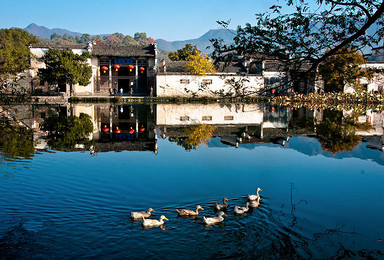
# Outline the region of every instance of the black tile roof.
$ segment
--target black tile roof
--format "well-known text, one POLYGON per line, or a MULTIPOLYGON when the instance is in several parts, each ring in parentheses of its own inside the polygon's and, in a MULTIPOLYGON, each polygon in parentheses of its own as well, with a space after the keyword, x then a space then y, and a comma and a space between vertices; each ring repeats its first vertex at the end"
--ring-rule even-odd
POLYGON ((42 48, 53 49, 57 49, 61 50, 63 49, 67 50, 76 49, 87 49, 87 45, 85 44, 67 45, 57 45, 39 44, 35 44, 30 46, 33 48, 42 48))
MULTIPOLYGON (((114 45, 107 45, 101 44, 99 45, 93 45, 92 49, 90 53, 94 56, 103 56, 124 57, 155 57, 155 49, 153 45, 141 46, 114 45)), ((70 50, 73 49, 86 49, 89 47, 85 44, 73 45, 53 45, 41 44, 37 44, 30 47, 37 48, 60 49, 70 50)))
POLYGON ((92 48, 91 54, 94 56, 104 56, 125 57, 155 57, 155 50, 153 45, 143 46, 134 46, 112 45, 104 45, 100 44, 102 45, 94 45, 92 48))

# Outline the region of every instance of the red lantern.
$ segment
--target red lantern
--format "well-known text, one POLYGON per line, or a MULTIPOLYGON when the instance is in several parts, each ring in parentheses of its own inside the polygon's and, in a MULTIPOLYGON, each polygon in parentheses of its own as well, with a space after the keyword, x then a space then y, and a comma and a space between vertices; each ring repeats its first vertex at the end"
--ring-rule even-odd
POLYGON ((115 132, 116 133, 121 133, 121 129, 118 128, 120 127, 116 127, 115 132))
POLYGON ((134 67, 133 65, 128 65, 129 70, 130 70, 131 72, 134 67))
POLYGON ((129 133, 132 134, 133 134, 135 130, 131 127, 130 128, 129 133))
POLYGON ((107 70, 108 72, 108 67, 106 66, 102 66, 101 69, 105 74, 106 72, 107 70))
POLYGON ((121 66, 116 64, 112 67, 117 71, 118 71, 118 70, 120 67, 121 66))
POLYGON ((139 130, 140 132, 144 132, 145 130, 145 128, 143 126, 143 124, 139 130))
POLYGON ((144 67, 139 67, 140 72, 141 72, 142 74, 145 69, 144 67))
POLYGON ((105 125, 102 130, 104 131, 102 132, 109 132, 109 127, 108 129, 107 125, 105 125))

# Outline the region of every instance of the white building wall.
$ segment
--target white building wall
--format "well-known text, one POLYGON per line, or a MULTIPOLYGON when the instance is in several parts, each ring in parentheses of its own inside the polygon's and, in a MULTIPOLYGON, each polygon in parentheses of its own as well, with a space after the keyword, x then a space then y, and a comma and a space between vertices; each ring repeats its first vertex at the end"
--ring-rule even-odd
POLYGON ((262 76, 244 76, 225 74, 218 74, 203 76, 180 74, 158 74, 156 77, 157 84, 156 85, 156 92, 158 97, 173 97, 178 96, 185 97, 198 96, 215 97, 220 95, 216 94, 220 92, 227 93, 234 93, 232 86, 225 81, 233 79, 237 81, 244 79, 249 81, 248 82, 244 81, 244 89, 245 93, 255 93, 263 87, 264 83, 262 76), (213 84, 208 84, 204 88, 204 81, 208 81, 211 80, 213 84))

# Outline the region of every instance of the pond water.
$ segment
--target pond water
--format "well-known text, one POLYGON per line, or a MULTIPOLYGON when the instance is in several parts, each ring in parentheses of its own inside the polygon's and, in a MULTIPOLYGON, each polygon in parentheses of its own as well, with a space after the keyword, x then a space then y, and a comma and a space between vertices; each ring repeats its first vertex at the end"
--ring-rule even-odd
POLYGON ((321 111, 253 105, 126 105, 114 106, 89 104, 61 106, 23 106, 2 108, 8 118, 16 118, 25 125, 33 129, 34 148, 25 155, 24 146, 10 149, 10 145, 1 144, 0 173, 0 259, 12 259, 135 258, 164 259, 187 258, 380 258, 384 257, 384 196, 383 113, 370 111, 351 117, 351 111, 321 111), (40 127, 52 113, 79 116, 81 112, 89 115, 93 126, 91 148, 86 144, 69 147, 54 148, 45 129, 40 127), (150 217, 157 219, 164 214, 168 219, 162 227, 142 229, 141 222, 130 220, 130 212, 145 210, 150 207, 157 211, 150 217), (215 127, 212 138, 205 144, 195 145, 187 140, 187 130, 201 123, 206 123, 215 127), (229 198, 225 219, 220 225, 205 226, 202 218, 216 215, 213 207, 216 201, 221 201, 223 197, 229 198), (243 215, 234 215, 234 205, 245 205, 248 194, 254 194, 259 186, 262 190, 260 206, 243 215), (326 122, 347 127, 350 135, 359 137, 351 147, 346 144, 350 137, 327 135, 324 129, 333 129, 326 122), (198 218, 177 217, 176 208, 194 209, 197 204, 203 207, 198 218), (349 118, 370 128, 356 128, 352 135, 345 121, 349 118), (119 134, 114 132, 117 126, 122 130, 119 134), (336 144, 332 137, 344 142, 336 144))

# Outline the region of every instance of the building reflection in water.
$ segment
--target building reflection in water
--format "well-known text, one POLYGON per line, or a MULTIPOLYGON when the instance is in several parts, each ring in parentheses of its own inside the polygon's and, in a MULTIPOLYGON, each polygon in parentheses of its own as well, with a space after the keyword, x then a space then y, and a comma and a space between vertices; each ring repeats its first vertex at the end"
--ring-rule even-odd
MULTIPOLYGON (((323 121, 323 110, 295 109, 288 107, 277 107, 269 105, 249 104, 185 104, 181 105, 173 104, 141 105, 101 104, 69 104, 65 105, 42 106, 34 105, 12 106, 3 109, 5 115, 11 118, 18 118, 24 125, 33 130, 33 139, 36 150, 50 150, 46 138, 47 134, 42 127, 45 118, 52 112, 68 116, 79 116, 84 113, 90 116, 93 126, 93 131, 88 138, 95 143, 90 150, 94 155, 100 152, 117 151, 149 151, 158 154, 157 131, 163 139, 185 138, 185 129, 189 127, 204 124, 215 126, 214 136, 219 138, 221 146, 233 146, 238 147, 243 144, 258 143, 274 143, 284 146, 289 142, 289 138, 295 136, 317 136, 317 127, 323 121)), ((358 123, 369 123, 372 127, 367 130, 357 130, 356 134, 363 136, 362 140, 367 142, 367 147, 383 151, 383 141, 384 112, 367 111, 364 115, 357 117, 358 123)), ((77 146, 76 150, 89 150, 89 147, 77 146)), ((352 112, 345 111, 341 113, 345 115, 352 112)), ((213 146, 218 144, 208 143, 213 146)))
POLYGON ((72 110, 73 114, 77 116, 81 113, 85 113, 87 109, 93 116, 94 133, 93 131, 94 149, 95 152, 122 151, 153 151, 156 155, 158 150, 157 137, 154 121, 154 110, 152 106, 148 105, 92 105, 88 108, 81 105, 73 105, 72 110))
POLYGON ((175 138, 179 138, 183 137, 183 129, 190 126, 204 123, 216 126, 215 136, 220 137, 221 143, 237 147, 241 144, 252 143, 276 143, 284 146, 291 136, 305 135, 306 136, 314 136, 314 131, 313 122, 319 117, 319 113, 315 111, 309 111, 304 109, 296 111, 290 108, 285 107, 281 108, 270 106, 255 104, 211 104, 207 105, 191 104, 183 105, 161 104, 156 106, 156 125, 160 130, 162 139, 168 137, 175 138), (303 124, 300 122, 307 122, 303 124))

